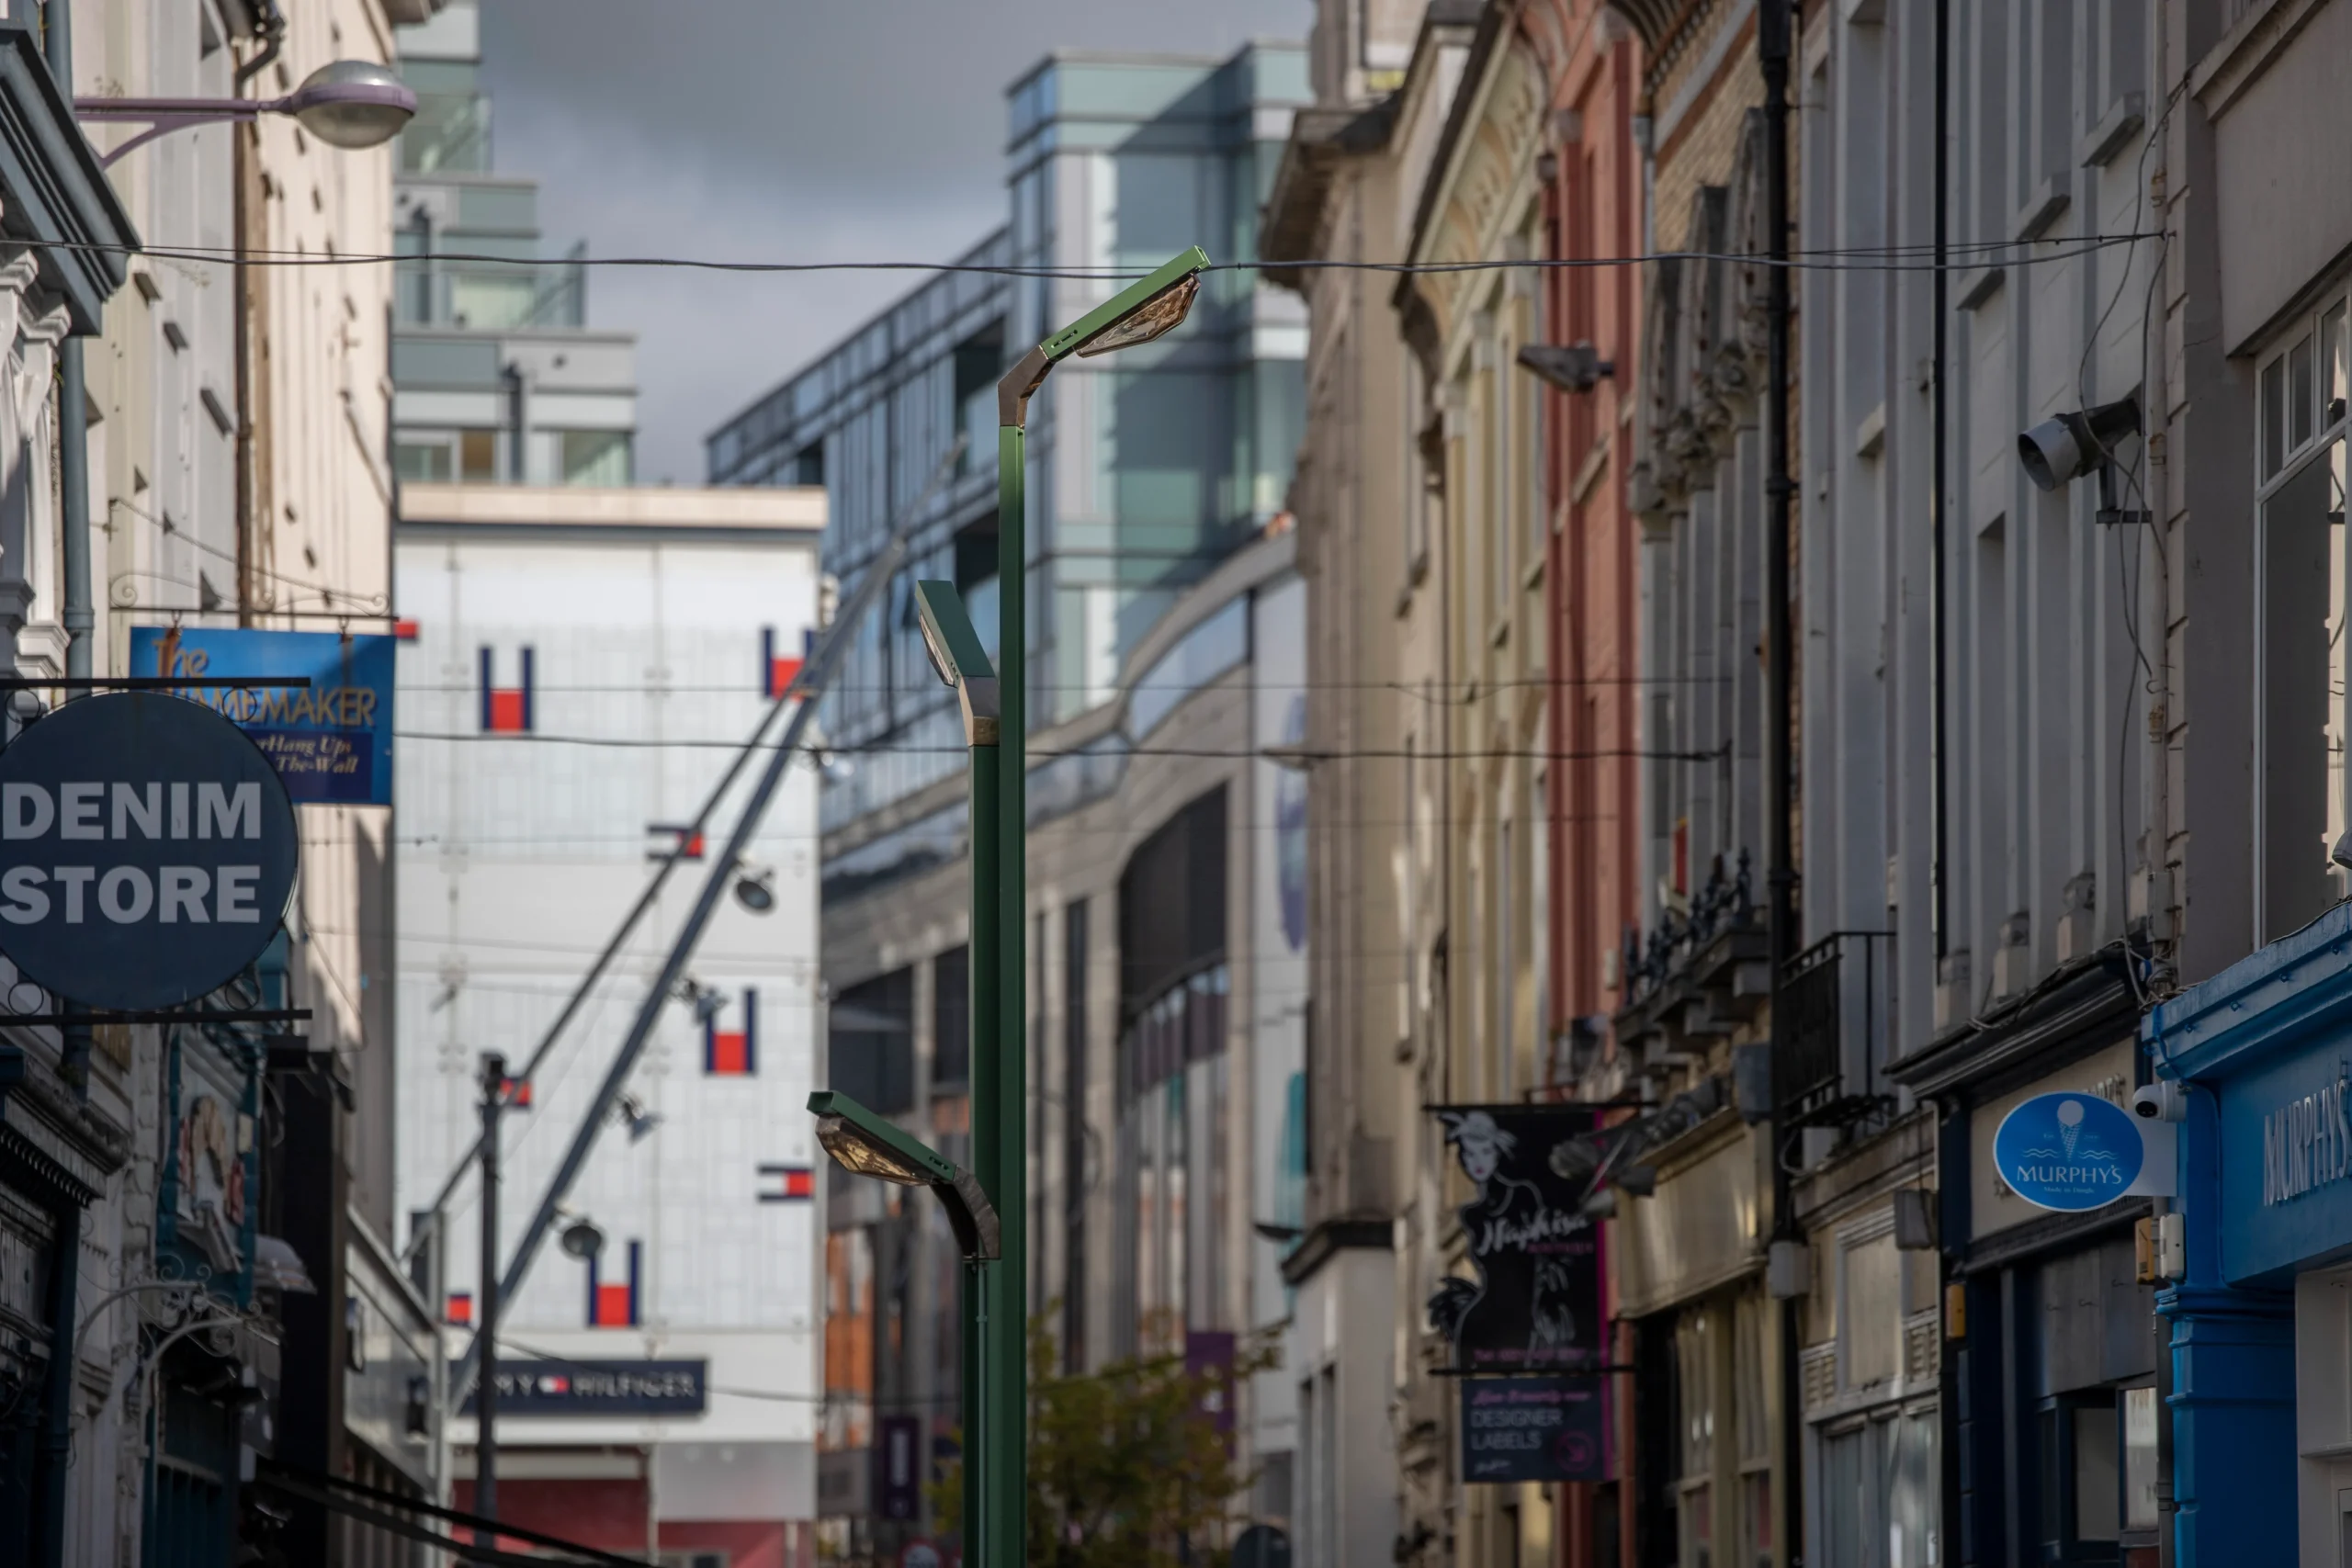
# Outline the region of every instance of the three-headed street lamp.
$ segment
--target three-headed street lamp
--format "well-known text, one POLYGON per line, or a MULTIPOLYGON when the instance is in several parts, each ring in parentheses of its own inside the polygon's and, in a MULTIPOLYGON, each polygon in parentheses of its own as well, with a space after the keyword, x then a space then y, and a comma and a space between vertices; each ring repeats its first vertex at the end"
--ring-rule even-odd
POLYGON ((941 1192, 954 1222, 958 1203, 985 1206, 997 1246, 987 1252, 965 1247, 971 1264, 964 1317, 964 1560, 968 1568, 1014 1568, 1024 1561, 1026 1446, 1025 1036, 1025 427, 1029 401, 1057 363, 1148 344, 1182 323, 1196 299, 1209 257, 1193 246, 1029 350, 999 382, 999 653, 992 665, 951 582, 919 581, 914 601, 932 664, 958 697, 970 754, 970 1015, 973 1036, 972 1121, 975 1172, 964 1173, 894 1126, 838 1095, 812 1097, 822 1143, 844 1168, 941 1192))

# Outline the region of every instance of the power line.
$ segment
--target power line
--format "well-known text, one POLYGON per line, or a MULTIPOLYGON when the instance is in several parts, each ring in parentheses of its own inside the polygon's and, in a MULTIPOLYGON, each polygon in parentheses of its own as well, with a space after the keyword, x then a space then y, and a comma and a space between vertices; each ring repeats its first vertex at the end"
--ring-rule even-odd
MULTIPOLYGON (((1663 261, 1714 262, 1801 271, 1954 271, 1984 265, 2039 265, 2071 260, 2110 247, 2160 237, 2151 233, 2083 236, 2079 241, 1996 240, 1949 247, 1962 259, 1945 262, 1903 259, 1924 254, 1922 247, 1873 247, 1797 253, 1783 261, 1764 254, 1684 251, 1600 257, 1480 259, 1445 263, 1313 259, 1213 263, 1206 271, 1356 270, 1395 275, 1438 275, 1523 269, 1544 271, 1646 266, 1663 261), (1987 263, 1986 255, 2063 244, 2072 248, 1987 263)), ((542 268, 548 259, 475 253, 294 253, 195 245, 144 246, 70 240, 17 239, 22 247, 271 269, 435 264, 542 268)), ((1116 282, 1147 275, 1143 272, 1106 267, 1046 267, 922 261, 733 261, 680 256, 632 255, 573 258, 561 265, 621 268, 678 269, 754 275, 784 275, 842 272, 906 272, 1116 282)))
MULTIPOLYGON (((1077 758, 1106 760, 1135 755, 1313 763, 1340 761, 1388 759, 1425 761, 1487 761, 1517 759, 1544 761, 1623 759, 1717 762, 1732 756, 1727 747, 1710 750, 1669 750, 1632 748, 1573 750, 1541 748, 1497 748, 1456 750, 1396 748, 1322 749, 1303 747, 1281 750, 1159 746, 1125 746, 1105 749, 1029 750, 1025 754, 1035 761, 1077 758)), ((517 742, 629 750, 707 749, 741 750, 741 741, 693 738, 667 739, 504 732, 432 732, 399 730, 396 739, 448 743, 517 742)), ((801 746, 796 749, 813 758, 908 755, 967 755, 965 746, 801 746)), ((760 742, 757 750, 775 750, 775 742, 760 742)))

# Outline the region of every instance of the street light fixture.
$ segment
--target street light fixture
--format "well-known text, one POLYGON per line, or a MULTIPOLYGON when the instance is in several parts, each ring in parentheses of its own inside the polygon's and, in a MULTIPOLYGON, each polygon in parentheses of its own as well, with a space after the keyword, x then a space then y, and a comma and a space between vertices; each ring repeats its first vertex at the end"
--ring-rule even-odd
POLYGON ((1000 691, 998 678, 954 585, 944 581, 920 581, 915 586, 915 604, 929 659, 943 682, 956 690, 963 713, 967 744, 973 748, 997 745, 1000 735, 1000 691))
POLYGON ((997 1213, 973 1175, 845 1094, 821 1089, 811 1094, 807 1106, 818 1117, 817 1138, 835 1162, 848 1171, 897 1185, 930 1187, 942 1199, 964 1257, 973 1262, 993 1261, 1000 1256, 1001 1226, 997 1213))
POLYGON ((176 130, 205 123, 250 122, 267 113, 288 115, 324 143, 345 150, 363 150, 381 145, 398 135, 413 118, 418 106, 415 95, 390 68, 376 62, 345 60, 322 66, 288 95, 274 99, 139 97, 78 98, 74 105, 76 118, 84 122, 144 122, 149 128, 100 155, 101 166, 110 166, 136 148, 176 130))
POLYGON ((1002 1214, 1002 1262, 981 1278, 985 1329, 967 1329, 998 1371, 983 1412, 967 1411, 965 1558, 983 1568, 1012 1568, 1025 1561, 1026 1415, 1025 1116, 1025 427, 1029 402, 1055 365, 1074 355, 1087 357, 1154 341, 1182 323, 1197 298, 1209 256, 1195 245, 1028 350, 999 381, 999 438, 997 733, 1011 738, 1010 746, 978 739, 975 679, 981 666, 966 666, 952 646, 933 640, 932 615, 949 603, 961 606, 944 583, 926 616, 926 645, 964 699, 972 756, 971 963, 975 1066, 972 1100, 975 1158, 980 1183, 1002 1214))

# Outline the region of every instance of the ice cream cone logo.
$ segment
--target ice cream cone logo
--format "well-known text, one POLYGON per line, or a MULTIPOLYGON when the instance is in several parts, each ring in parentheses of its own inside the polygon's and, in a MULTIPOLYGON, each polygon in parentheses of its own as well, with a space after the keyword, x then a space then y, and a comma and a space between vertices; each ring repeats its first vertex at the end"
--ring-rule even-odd
POLYGON ((2084 1115, 2084 1108, 2080 1102, 2070 1099, 2061 1102, 2056 1109, 2055 1115, 2060 1127, 2061 1137, 2065 1156, 2072 1159, 2080 1133, 2084 1115))

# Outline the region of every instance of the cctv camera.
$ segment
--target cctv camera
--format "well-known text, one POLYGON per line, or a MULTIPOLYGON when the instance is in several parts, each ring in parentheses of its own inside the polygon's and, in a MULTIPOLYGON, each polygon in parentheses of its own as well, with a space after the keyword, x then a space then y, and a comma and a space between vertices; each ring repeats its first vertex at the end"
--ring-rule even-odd
POLYGON ((2142 1087, 2135 1091, 2132 1106, 2135 1114, 2143 1119, 2177 1122, 2185 1121, 2188 1110, 2186 1089, 2177 1081, 2160 1080, 2142 1087))
POLYGON ((2078 412, 2060 414, 2031 428, 2018 436, 2019 459, 2032 483, 2045 491, 2053 491, 2106 461, 2120 442, 2140 431, 2140 412, 2135 398, 2127 398, 2078 412))

